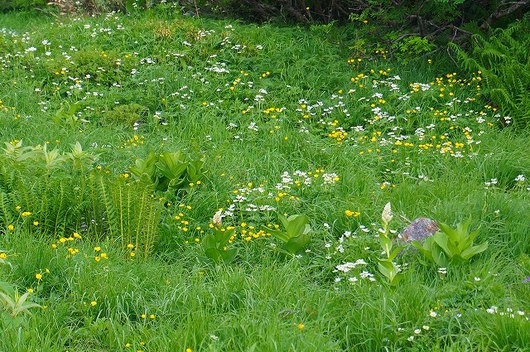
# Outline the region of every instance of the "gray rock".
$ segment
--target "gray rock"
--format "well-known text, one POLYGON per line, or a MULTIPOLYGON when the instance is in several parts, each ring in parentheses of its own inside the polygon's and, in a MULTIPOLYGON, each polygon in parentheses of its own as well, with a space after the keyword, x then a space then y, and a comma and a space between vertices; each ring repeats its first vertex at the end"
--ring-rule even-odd
POLYGON ((399 236, 400 240, 404 242, 410 242, 416 240, 421 241, 425 238, 434 235, 439 229, 437 222, 431 219, 427 218, 417 218, 408 225, 399 236))

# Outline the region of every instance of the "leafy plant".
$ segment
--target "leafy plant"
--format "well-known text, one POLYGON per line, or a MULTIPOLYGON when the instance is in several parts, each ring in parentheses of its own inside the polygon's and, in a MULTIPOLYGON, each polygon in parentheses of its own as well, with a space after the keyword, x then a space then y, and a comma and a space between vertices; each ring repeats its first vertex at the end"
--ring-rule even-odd
POLYGON ((424 55, 434 50, 436 47, 433 43, 429 42, 427 38, 415 35, 403 38, 401 41, 396 41, 392 46, 392 48, 395 53, 397 60, 405 64, 411 62, 416 61, 424 55))
POLYGON ((131 244, 143 254, 143 258, 147 258, 156 238, 161 210, 161 204, 156 198, 152 197, 153 189, 143 184, 126 182, 125 178, 109 178, 102 175, 92 175, 89 180, 88 188, 90 192, 89 200, 91 208, 84 217, 86 229, 97 237, 103 237, 119 239, 122 249, 131 244))
POLYGON ((64 157, 72 162, 73 168, 82 171, 90 168, 97 159, 97 156, 86 151, 84 151, 80 143, 76 141, 76 144, 72 146, 71 152, 65 153, 64 157))
MULTIPOLYGON (((449 46, 456 52, 458 60, 466 69, 481 72, 477 83, 483 83, 483 94, 500 107, 503 112, 511 115, 514 125, 521 128, 530 125, 530 85, 530 58, 528 48, 530 44, 530 35, 527 29, 530 21, 528 15, 524 20, 512 24, 506 29, 495 29, 488 36, 476 34, 471 37, 472 48, 467 52, 452 42, 449 46)), ((512 121, 506 120, 507 125, 512 121)))
POLYGON ((279 214, 279 219, 283 226, 284 230, 271 230, 271 234, 283 242, 283 248, 291 254, 295 254, 299 252, 303 249, 310 243, 311 239, 312 230, 310 226, 308 217, 304 214, 298 214, 287 217, 279 214))
POLYGON ((18 315, 26 313, 31 314, 30 309, 35 308, 40 308, 40 305, 29 300, 30 292, 27 292, 21 295, 18 290, 11 285, 4 282, 0 282, 0 303, 3 310, 7 312, 12 318, 16 318, 18 315))
POLYGON ((58 111, 52 117, 52 121, 57 124, 66 125, 72 128, 76 128, 82 123, 87 121, 81 118, 79 114, 82 109, 81 103, 77 102, 73 104, 64 103, 58 111))
POLYGON ((33 232, 49 234, 58 234, 81 230, 91 237, 100 239, 105 237, 119 240, 123 248, 132 243, 145 257, 152 247, 158 228, 161 204, 153 195, 153 188, 151 184, 135 183, 123 177, 110 174, 93 166, 97 156, 83 149, 80 143, 76 143, 69 151, 62 152, 58 149, 49 151, 46 146, 24 147, 21 142, 11 144, 7 143, 4 153, 0 153, 0 226, 5 227, 10 226, 24 227, 33 232), (24 211, 29 215, 23 216, 24 211))
POLYGON ((489 247, 487 242, 475 246, 473 243, 479 232, 478 230, 472 231, 468 230, 471 220, 470 217, 466 222, 457 224, 456 230, 443 223, 439 223, 440 231, 430 237, 426 238, 423 244, 415 240, 413 244, 427 259, 441 267, 445 267, 450 264, 455 264, 467 262, 474 256, 486 250, 489 247))
POLYGON ((137 122, 146 117, 148 110, 145 106, 139 104, 133 103, 132 104, 118 105, 112 110, 107 113, 104 120, 113 123, 122 123, 132 125, 137 122))
POLYGON ((400 268, 394 261, 400 252, 404 247, 401 245, 396 245, 390 236, 389 223, 392 221, 393 217, 390 203, 387 203, 384 208, 382 214, 382 228, 379 232, 379 236, 380 244, 385 254, 385 258, 380 258, 378 264, 378 269, 381 274, 386 277, 391 286, 396 286, 403 276, 400 268))
POLYGON ((152 153, 145 159, 138 159, 135 164, 129 168, 133 176, 142 182, 152 184, 157 191, 170 194, 174 196, 184 189, 197 182, 204 175, 203 166, 204 162, 203 158, 193 157, 182 151, 176 152, 166 152, 159 155, 152 153))
POLYGON ((220 212, 218 212, 214 215, 212 227, 213 233, 208 233, 202 241, 202 246, 207 257, 216 263, 224 262, 225 263, 230 263, 235 257, 237 253, 237 248, 227 248, 233 238, 235 229, 229 225, 227 228, 222 227, 220 212))

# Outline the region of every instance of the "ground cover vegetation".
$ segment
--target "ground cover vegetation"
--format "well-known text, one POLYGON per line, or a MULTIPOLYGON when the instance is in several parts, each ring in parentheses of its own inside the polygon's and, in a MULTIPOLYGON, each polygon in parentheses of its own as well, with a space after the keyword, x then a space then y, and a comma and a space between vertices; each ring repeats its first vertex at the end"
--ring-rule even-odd
POLYGON ((349 26, 313 23, 307 27, 245 24, 235 20, 206 19, 170 3, 140 12, 58 16, 47 13, 11 12, 0 16, 0 242, 0 351, 389 351, 527 351, 530 338, 530 246, 528 230, 530 206, 530 165, 528 139, 528 46, 527 17, 506 27, 468 36, 469 45, 457 42, 448 55, 424 35, 409 41, 374 42, 370 18, 352 16, 349 26), (424 242, 407 242, 399 233, 418 216, 436 219, 440 230, 424 242))

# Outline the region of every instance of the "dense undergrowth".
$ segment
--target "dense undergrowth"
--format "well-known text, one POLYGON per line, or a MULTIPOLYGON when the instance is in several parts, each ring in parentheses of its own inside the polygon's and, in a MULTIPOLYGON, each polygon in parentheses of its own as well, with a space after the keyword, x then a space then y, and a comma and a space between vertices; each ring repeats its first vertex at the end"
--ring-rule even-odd
POLYGON ((414 60, 391 60, 366 37, 351 38, 356 28, 315 25, 311 28, 244 25, 235 22, 185 17, 174 12, 152 10, 136 16, 110 14, 97 17, 52 17, 13 13, 0 16, 0 139, 5 143, 0 155, 0 234, 1 328, 0 350, 80 351, 350 351, 418 350, 447 351, 528 350, 530 308, 528 298, 530 267, 528 228, 530 163, 527 131, 512 126, 525 120, 489 103, 492 64, 461 71, 442 55, 419 57, 414 60), (442 267, 409 246, 394 257, 389 248, 400 249, 397 234, 413 219, 424 215, 453 226, 469 219, 481 251, 469 258, 461 253, 442 267))

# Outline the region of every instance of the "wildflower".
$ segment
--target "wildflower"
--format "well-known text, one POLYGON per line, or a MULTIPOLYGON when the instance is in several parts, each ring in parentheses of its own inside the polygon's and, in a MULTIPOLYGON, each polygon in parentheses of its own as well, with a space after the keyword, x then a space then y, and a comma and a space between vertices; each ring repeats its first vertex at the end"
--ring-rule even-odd
POLYGON ((345 214, 348 217, 356 217, 360 216, 360 213, 355 211, 347 210, 346 209, 345 214))
POLYGON ((149 317, 151 319, 155 319, 155 315, 154 314, 150 314, 149 317))
POLYGON ((14 225, 11 224, 7 226, 7 228, 9 231, 13 231, 14 229, 14 225))
POLYGON ((493 306, 490 308, 486 309, 486 312, 490 314, 493 314, 497 312, 497 307, 493 306))
POLYGON ((213 225, 218 228, 222 226, 222 211, 220 210, 214 214, 212 221, 213 225))
POLYGON ((26 212, 22 212, 21 215, 22 217, 26 217, 32 215, 32 213, 28 211, 24 211, 26 212))
POLYGON ((435 317, 437 316, 437 313, 433 311, 432 310, 429 314, 430 316, 434 318, 435 317))
POLYGON ((42 274, 39 273, 35 275, 35 278, 40 281, 42 278, 42 274))
POLYGON ((97 302, 95 301, 91 301, 90 305, 93 307, 97 305, 97 302))
POLYGON ((393 216, 391 208, 391 204, 390 202, 385 205, 385 206, 382 213, 382 220, 384 224, 388 224, 393 218, 393 216))
POLYGON ((303 326, 305 325, 301 323, 299 324, 298 325, 299 330, 303 330, 305 326, 303 326))

